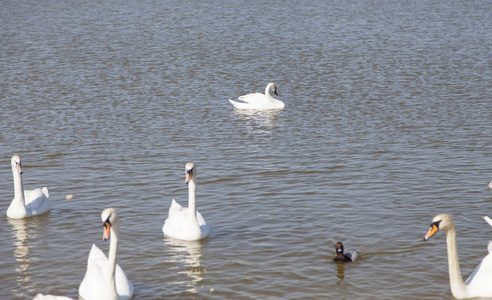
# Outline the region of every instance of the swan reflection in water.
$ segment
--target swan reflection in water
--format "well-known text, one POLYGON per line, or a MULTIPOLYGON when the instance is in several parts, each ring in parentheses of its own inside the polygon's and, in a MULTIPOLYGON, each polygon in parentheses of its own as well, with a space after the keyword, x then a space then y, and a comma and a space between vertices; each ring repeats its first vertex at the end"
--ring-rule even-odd
POLYGON ((255 134, 263 132, 266 132, 276 127, 279 115, 283 113, 283 110, 236 110, 238 109, 232 111, 232 115, 236 117, 246 123, 249 130, 253 132, 249 132, 255 134))
POLYGON ((28 270, 32 261, 28 244, 29 237, 28 228, 32 228, 38 226, 37 218, 23 219, 12 219, 8 218, 8 222, 12 225, 12 231, 14 239, 13 244, 15 248, 14 255, 16 262, 16 272, 18 273, 17 282, 19 289, 14 288, 10 291, 19 296, 26 297, 29 292, 35 290, 35 283, 31 281, 31 277, 28 270))
POLYGON ((198 293, 198 284, 204 278, 206 270, 201 264, 200 260, 201 256, 201 245, 202 241, 182 241, 168 237, 164 237, 164 244, 171 252, 169 256, 173 258, 171 261, 183 264, 179 269, 178 274, 185 274, 189 280, 188 282, 177 282, 177 284, 185 284, 189 286, 188 292, 193 293, 198 293))

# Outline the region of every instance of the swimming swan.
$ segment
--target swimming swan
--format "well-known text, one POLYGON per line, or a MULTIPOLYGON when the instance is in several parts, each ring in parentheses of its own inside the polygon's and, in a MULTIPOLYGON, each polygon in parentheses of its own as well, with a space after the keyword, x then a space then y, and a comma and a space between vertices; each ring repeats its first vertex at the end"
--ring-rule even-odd
POLYGON ((134 287, 121 268, 116 262, 118 242, 119 224, 118 216, 114 208, 107 208, 101 213, 101 218, 104 225, 103 240, 110 239, 109 258, 95 245, 93 245, 88 258, 87 270, 84 278, 79 287, 79 296, 85 300, 100 299, 106 299, 110 300, 117 299, 130 299, 133 295, 134 287))
POLYGON ((243 102, 232 101, 234 100, 229 100, 233 106, 237 109, 256 109, 260 110, 271 109, 282 109, 286 106, 283 102, 274 98, 270 95, 270 91, 273 91, 278 96, 276 87, 274 83, 269 83, 266 87, 265 94, 257 93, 253 93, 245 95, 238 97, 238 100, 241 100, 243 102))
POLYGON ((335 262, 349 262, 357 260, 359 257, 357 250, 353 249, 351 249, 347 250, 344 254, 344 248, 342 243, 341 242, 337 242, 335 247, 337 255, 334 259, 335 262))
POLYGON ((196 187, 196 169, 193 163, 187 163, 185 167, 185 181, 188 185, 189 195, 188 207, 183 207, 173 199, 169 209, 168 218, 166 219, 162 229, 164 234, 165 235, 176 239, 188 241, 199 240, 205 238, 209 235, 210 229, 200 212, 197 211, 196 206, 196 197, 195 193, 196 187))
POLYGON ((20 156, 14 155, 11 160, 11 163, 14 181, 14 197, 7 211, 7 216, 10 218, 14 218, 19 219, 39 215, 50 211, 49 196, 48 188, 46 187, 29 190, 24 191, 21 174, 23 173, 20 156))
POLYGON ((483 258, 481 262, 476 268, 467 280, 463 282, 460 270, 456 242, 456 233, 453 220, 451 216, 446 214, 440 214, 434 217, 429 230, 425 236, 423 241, 427 240, 440 230, 446 231, 449 272, 450 284, 452 296, 461 299, 465 298, 482 297, 492 297, 492 242, 489 241, 488 248, 489 254, 483 258))

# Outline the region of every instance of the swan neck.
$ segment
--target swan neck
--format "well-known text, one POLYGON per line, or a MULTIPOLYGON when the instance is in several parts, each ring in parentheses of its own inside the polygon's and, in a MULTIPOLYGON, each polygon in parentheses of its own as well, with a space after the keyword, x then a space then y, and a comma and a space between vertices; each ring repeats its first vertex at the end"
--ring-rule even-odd
POLYGON ((450 284, 451 291, 454 297, 459 298, 467 298, 467 291, 461 275, 458 256, 456 240, 456 232, 454 227, 446 232, 447 241, 448 261, 449 272, 450 284))
POLYGON ((13 167, 12 169, 13 173, 14 185, 14 200, 23 206, 25 206, 24 191, 22 179, 20 172, 17 168, 13 167))
POLYGON ((117 257, 118 239, 119 227, 119 223, 116 219, 116 221, 114 221, 111 227, 110 245, 109 249, 108 262, 109 260, 108 269, 109 279, 110 285, 115 291, 116 293, 115 276, 115 272, 117 261, 116 263, 117 257))
POLYGON ((192 219, 196 220, 196 188, 195 175, 193 175, 189 183, 188 182, 189 196, 188 207, 189 211, 189 215, 190 219, 192 219))

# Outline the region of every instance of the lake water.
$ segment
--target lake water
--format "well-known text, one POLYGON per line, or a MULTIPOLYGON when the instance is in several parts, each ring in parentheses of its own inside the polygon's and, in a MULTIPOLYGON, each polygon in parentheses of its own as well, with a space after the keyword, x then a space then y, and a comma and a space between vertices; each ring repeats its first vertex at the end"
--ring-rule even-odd
POLYGON ((102 241, 101 210, 114 206, 120 214, 120 239, 118 261, 135 287, 134 299, 451 299, 444 232, 425 242, 421 240, 435 214, 450 213, 455 219, 462 274, 465 280, 486 253, 492 230, 481 216, 492 213, 492 195, 486 184, 492 177, 491 107, 492 81, 492 2, 488 0, 468 1, 276 1, 111 1, 19 1, 2 1, 0 12, 0 194, 2 215, 0 229, 0 291, 2 299, 31 299, 37 292, 76 297, 86 269, 87 257, 93 242, 107 253, 109 242, 102 241), (162 228, 172 198, 187 206, 187 187, 184 182, 184 165, 192 160, 198 169, 197 206, 211 227, 211 236, 202 242, 182 243, 163 237, 162 228), (25 220, 10 220, 4 215, 14 195, 10 159, 15 153, 23 157, 25 189, 49 186, 52 211, 46 215, 25 220), (286 108, 280 111, 248 112, 234 110, 228 100, 252 92, 263 92, 268 82, 275 82, 286 108), (361 261, 348 264, 333 264, 335 242, 360 250, 361 261))

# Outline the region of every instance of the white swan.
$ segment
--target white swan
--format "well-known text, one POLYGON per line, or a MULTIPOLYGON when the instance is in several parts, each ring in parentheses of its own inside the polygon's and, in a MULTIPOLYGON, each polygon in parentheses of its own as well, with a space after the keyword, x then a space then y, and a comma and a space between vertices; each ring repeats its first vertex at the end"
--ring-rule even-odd
POLYGON ((114 208, 107 208, 101 213, 101 218, 104 224, 103 240, 110 239, 109 258, 95 245, 93 245, 88 258, 87 270, 84 278, 79 287, 79 293, 80 297, 86 300, 99 299, 130 299, 133 295, 134 287, 121 268, 116 262, 119 227, 119 221, 118 216, 114 208))
POLYGON ((29 190, 24 191, 21 174, 23 173, 20 156, 14 155, 11 160, 11 163, 14 181, 14 197, 7 211, 7 216, 10 218, 14 218, 19 219, 39 215, 50 211, 49 196, 48 188, 46 187, 29 190))
POLYGON ((344 254, 344 248, 342 243, 341 242, 337 242, 335 247, 337 255, 334 259, 335 262, 349 262, 357 260, 359 257, 359 253, 354 249, 348 249, 344 254))
POLYGON ((243 102, 232 101, 234 100, 229 100, 234 107, 238 109, 255 109, 259 110, 274 109, 282 109, 286 106, 283 102, 274 98, 270 95, 270 91, 273 91, 278 96, 276 87, 274 83, 269 83, 266 87, 265 94, 257 93, 253 93, 245 95, 238 97, 238 101, 239 100, 243 102))
POLYGON ((166 219, 162 229, 165 235, 173 238, 188 241, 199 240, 205 238, 209 235, 210 229, 200 212, 197 211, 196 206, 196 197, 195 193, 196 187, 196 169, 193 163, 187 163, 185 167, 185 181, 188 185, 189 191, 189 196, 188 207, 183 207, 173 199, 169 209, 168 218, 166 219))
POLYGON ((465 298, 482 297, 492 297, 492 242, 489 241, 488 248, 489 255, 485 256, 467 280, 464 283, 461 275, 456 244, 456 233, 454 223, 452 217, 446 214, 438 214, 433 220, 430 228, 423 240, 427 240, 434 235, 438 231, 443 229, 446 233, 449 270, 450 286, 453 297, 461 299, 465 298))
POLYGON ((491 179, 488 183, 488 188, 492 190, 492 181, 491 179))

